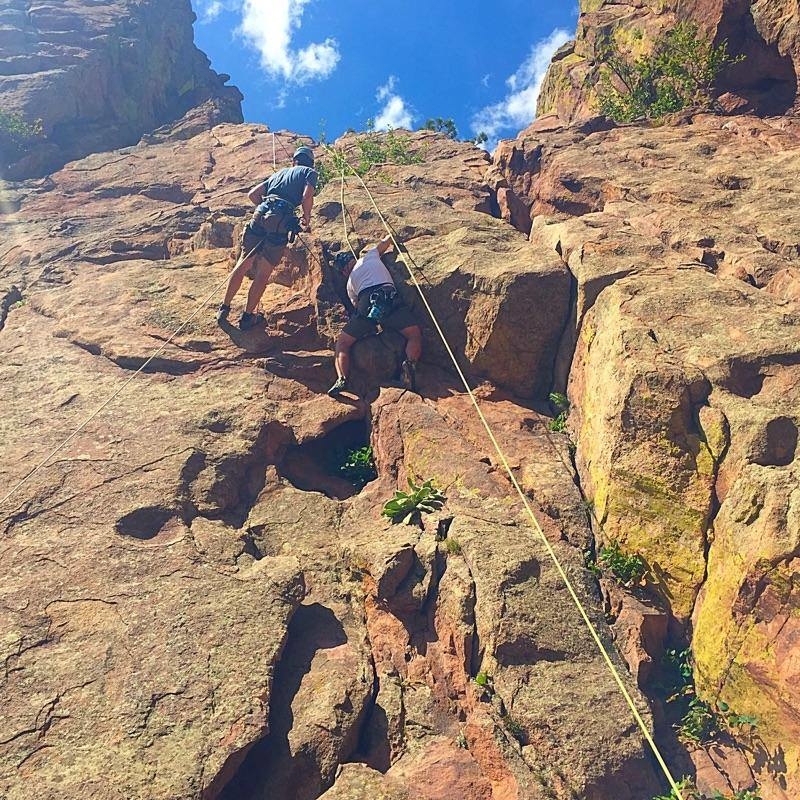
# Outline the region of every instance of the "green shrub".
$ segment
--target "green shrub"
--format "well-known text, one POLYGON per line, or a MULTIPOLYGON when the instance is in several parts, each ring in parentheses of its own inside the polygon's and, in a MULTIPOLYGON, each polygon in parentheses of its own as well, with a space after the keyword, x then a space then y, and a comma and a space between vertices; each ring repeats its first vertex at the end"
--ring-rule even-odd
POLYGON ((0 110, 0 151, 3 165, 10 164, 20 159, 35 143, 43 138, 43 128, 41 119, 35 121, 31 124, 27 123, 20 115, 0 110))
POLYGON ((717 707, 718 711, 725 722, 730 729, 746 730, 750 733, 758 727, 759 721, 758 716, 738 714, 732 711, 729 705, 723 701, 717 701, 717 707))
POLYGON ((429 118, 423 127, 423 129, 444 133, 450 138, 454 140, 458 138, 458 132, 454 121, 452 118, 444 119, 440 117, 435 118, 429 118))
POLYGON ((647 568, 643 558, 637 554, 629 555, 623 552, 617 542, 611 542, 609 546, 602 546, 598 556, 598 561, 601 566, 609 570, 616 581, 623 586, 630 587, 641 582, 647 572, 647 568))
POLYGON ((558 413, 556 417, 548 423, 548 429, 552 432, 556 432, 560 433, 566 431, 566 426, 570 405, 568 398, 563 393, 550 393, 549 398, 550 402, 558 413))
POLYGON ((475 677, 475 681, 478 686, 485 687, 489 686, 491 680, 489 675, 485 672, 480 671, 475 677))
POLYGON ((688 648, 680 650, 672 648, 666 650, 662 660, 664 677, 660 688, 664 690, 667 696, 667 702, 671 702, 679 697, 694 693, 693 670, 693 665, 691 652, 688 648))
MULTIPOLYGON (((685 777, 676 783, 684 800, 701 800, 693 783, 690 778, 685 777)), ((678 794, 673 790, 667 795, 658 795, 651 800, 677 800, 678 794)))
POLYGON ((343 477, 359 489, 363 488, 367 483, 375 479, 377 475, 373 458, 373 451, 371 445, 356 449, 348 450, 343 461, 337 469, 343 477))
POLYGON ((705 744, 716 736, 718 732, 717 718, 709 704, 695 696, 689 702, 687 711, 675 727, 681 740, 698 744, 705 744))
POLYGON ((462 551, 461 545, 456 539, 452 538, 446 538, 445 541, 445 546, 448 553, 454 555, 460 555, 462 551))
POLYGON ((394 497, 385 504, 381 514, 390 518, 394 524, 401 522, 408 524, 421 524, 421 513, 429 513, 441 509, 446 501, 445 495, 433 486, 433 478, 417 486, 409 477, 408 482, 410 492, 396 491, 394 497))
POLYGON ((354 145, 355 153, 348 157, 342 150, 323 144, 326 153, 317 161, 316 168, 318 175, 317 194, 332 180, 340 178, 343 171, 345 175, 355 173, 363 178, 373 166, 391 164, 396 165, 419 164, 424 163, 424 155, 411 149, 412 141, 410 135, 398 133, 391 130, 384 134, 370 132, 360 135, 354 145))
MULTIPOLYGON (((700 792, 692 780, 685 776, 677 785, 683 800, 762 800, 760 793, 758 789, 750 789, 737 791, 730 795, 725 795, 717 791, 710 795, 706 795, 700 792)), ((669 794, 656 796, 651 800, 677 800, 678 794, 673 790, 669 794)))
POLYGON ((598 49, 598 57, 605 67, 599 80, 598 95, 601 112, 619 122, 629 122, 640 118, 659 119, 667 115, 695 105, 707 105, 710 101, 715 80, 725 66, 740 62, 743 57, 734 58, 729 55, 726 41, 715 48, 711 40, 699 35, 697 24, 682 22, 658 38, 651 54, 640 57, 633 61, 621 52, 616 42, 607 39, 598 49))

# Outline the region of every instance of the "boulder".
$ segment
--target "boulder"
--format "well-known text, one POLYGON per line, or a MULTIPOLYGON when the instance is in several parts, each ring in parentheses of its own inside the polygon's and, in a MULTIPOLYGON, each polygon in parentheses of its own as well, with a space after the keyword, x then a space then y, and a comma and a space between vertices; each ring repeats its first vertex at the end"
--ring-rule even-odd
POLYGON ((195 17, 188 0, 137 1, 111 0, 105 2, 32 5, 6 0, 0 7, 5 12, 0 29, 0 88, 5 112, 17 114, 29 123, 41 119, 42 135, 33 137, 25 153, 13 163, 0 163, 0 176, 17 179, 47 174, 67 162, 92 153, 130 145, 160 126, 182 118, 186 112, 203 105, 214 112, 193 115, 192 127, 195 131, 222 121, 241 122, 241 93, 234 87, 224 85, 229 78, 211 70, 209 59, 194 46, 192 24, 195 17))

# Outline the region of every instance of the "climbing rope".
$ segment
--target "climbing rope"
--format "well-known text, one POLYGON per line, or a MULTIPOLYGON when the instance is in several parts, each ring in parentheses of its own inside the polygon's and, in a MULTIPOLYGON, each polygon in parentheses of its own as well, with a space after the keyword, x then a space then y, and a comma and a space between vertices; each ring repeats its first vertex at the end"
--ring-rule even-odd
POLYGON ((347 223, 347 216, 345 202, 345 181, 346 181, 344 164, 342 164, 341 169, 340 203, 342 210, 342 217, 345 239, 352 255, 354 259, 358 259, 358 257, 354 250, 349 237, 347 223))
MULTIPOLYGON (((405 264, 411 279, 427 311, 484 428, 510 481, 520 498, 533 527, 543 544, 614 680, 665 776, 677 800, 684 800, 681 788, 674 778, 650 732, 595 626, 592 622, 571 581, 537 519, 525 494, 520 486, 496 437, 478 402, 433 310, 412 270, 405 264)), ((418 271, 422 272, 406 246, 401 250, 394 230, 389 224, 377 204, 374 197, 364 181, 343 155, 346 164, 360 183, 393 243, 398 254, 402 252, 418 271)))
MULTIPOLYGON (((146 369, 172 342, 178 334, 192 322, 222 288, 228 280, 229 273, 209 294, 200 305, 170 336, 128 379, 99 406, 63 441, 51 451, 0 499, 0 508, 26 483, 56 455, 60 452, 93 420, 107 407, 122 394, 138 375, 146 369)), ((234 269, 238 268, 244 261, 255 253, 258 244, 245 257, 240 257, 234 269)))

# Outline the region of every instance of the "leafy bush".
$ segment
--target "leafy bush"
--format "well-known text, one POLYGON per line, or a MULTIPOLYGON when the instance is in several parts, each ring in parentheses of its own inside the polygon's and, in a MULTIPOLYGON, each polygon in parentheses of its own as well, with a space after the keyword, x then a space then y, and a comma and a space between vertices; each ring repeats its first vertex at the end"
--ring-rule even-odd
POLYGON ((433 486, 433 478, 418 486, 409 477, 408 482, 410 492, 396 491, 394 497, 385 504, 381 514, 390 518, 394 524, 401 522, 408 524, 420 524, 422 513, 429 513, 441 509, 446 501, 445 495, 433 486))
POLYGON ((743 57, 734 58, 729 55, 726 41, 714 48, 711 40, 699 35, 697 24, 682 22, 658 38, 652 53, 632 61, 620 51, 616 42, 608 40, 599 47, 598 57, 605 67, 599 82, 598 95, 601 112, 619 122, 629 122, 639 118, 659 119, 667 115, 695 105, 704 105, 710 102, 714 83, 724 66, 740 62, 743 57))
POLYGON ((681 740, 701 744, 706 743, 716 736, 718 732, 717 718, 709 704, 694 695, 689 702, 687 711, 675 727, 681 740))
POLYGON ((629 555, 623 552, 617 542, 611 542, 609 546, 602 546, 598 556, 598 563, 610 571, 618 584, 629 587, 640 583, 647 572, 647 568, 643 558, 637 554, 629 555))
POLYGON ((721 716, 729 728, 742 730, 747 729, 751 732, 758 726, 759 720, 757 716, 739 714, 732 711, 729 705, 723 701, 717 701, 717 708, 721 716))
MULTIPOLYGON (((706 795, 700 792, 692 780, 687 777, 685 777, 677 784, 683 800, 762 800, 760 793, 758 789, 750 789, 737 791, 730 795, 724 795, 717 790, 711 795, 706 795)), ((666 795, 659 795, 653 798, 653 800, 677 800, 678 796, 674 790, 666 795)))
POLYGON ((423 127, 423 129, 444 133, 450 138, 454 140, 458 138, 458 132, 454 121, 452 118, 444 119, 440 117, 435 118, 429 118, 423 127))
POLYGON ((694 693, 693 674, 693 665, 691 652, 688 648, 680 650, 672 648, 666 650, 662 660, 662 665, 664 673, 664 680, 661 687, 667 694, 667 702, 670 702, 681 696, 694 693))
POLYGON ((485 672, 478 672, 475 678, 475 682, 478 686, 485 687, 489 686, 491 680, 489 675, 485 672))
POLYGON ((25 153, 29 151, 35 142, 43 138, 43 128, 41 119, 35 121, 31 124, 27 123, 20 115, 0 110, 0 149, 3 164, 10 164, 20 159, 25 153))
POLYGON ((411 149, 411 135, 398 133, 391 130, 382 135, 371 131, 360 136, 355 143, 355 156, 350 158, 341 150, 324 144, 326 154, 318 159, 316 167, 318 174, 317 192, 321 191, 327 183, 340 177, 343 171, 345 175, 355 173, 363 178, 373 166, 391 164, 396 165, 419 164, 425 162, 422 154, 411 149))
POLYGON ((343 477, 359 489, 363 488, 366 484, 377 477, 373 456, 373 451, 371 445, 346 451, 345 457, 338 470, 343 477))
POLYGON ((451 538, 447 538, 445 541, 445 546, 448 553, 452 555, 457 555, 461 554, 462 550, 460 543, 455 539, 451 538))
POLYGON ((569 412, 570 403, 567 397, 561 393, 550 393, 549 398, 550 402, 558 413, 556 417, 548 423, 548 429, 552 432, 562 433, 566 431, 566 424, 569 412))

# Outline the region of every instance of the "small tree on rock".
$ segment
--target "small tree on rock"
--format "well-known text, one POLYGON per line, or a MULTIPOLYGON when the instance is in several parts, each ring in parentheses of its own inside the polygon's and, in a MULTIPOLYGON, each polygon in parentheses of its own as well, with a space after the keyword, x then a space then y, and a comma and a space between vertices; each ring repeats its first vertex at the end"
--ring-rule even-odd
POLYGON ((734 58, 729 55, 726 41, 715 47, 709 38, 700 36, 696 24, 683 22, 658 38, 651 54, 632 60, 621 52, 616 41, 608 40, 599 47, 599 58, 604 67, 598 86, 598 95, 601 112, 619 122, 629 122, 640 118, 657 119, 689 107, 708 105, 711 101, 714 84, 723 67, 742 61, 743 56, 734 58))
POLYGON ((423 129, 439 132, 446 134, 450 139, 458 139, 458 132, 454 121, 452 118, 444 119, 440 117, 435 118, 429 118, 423 127, 423 129))

